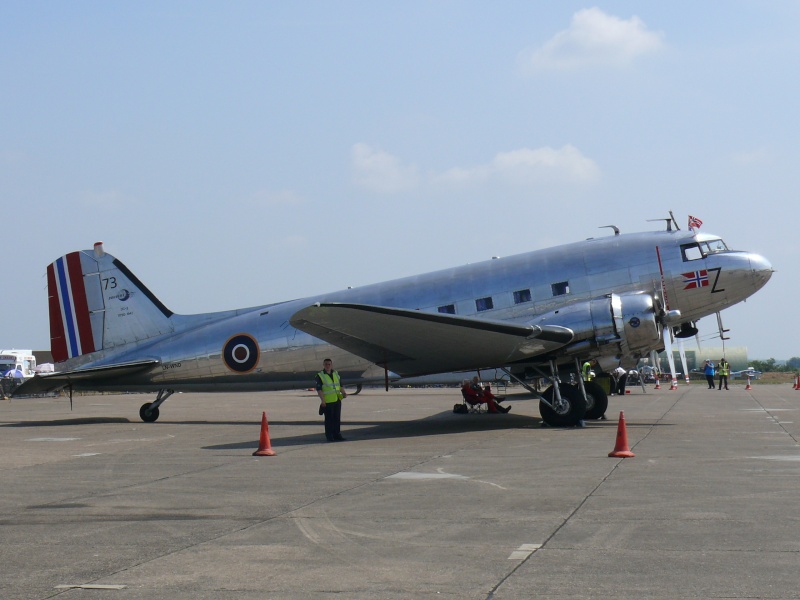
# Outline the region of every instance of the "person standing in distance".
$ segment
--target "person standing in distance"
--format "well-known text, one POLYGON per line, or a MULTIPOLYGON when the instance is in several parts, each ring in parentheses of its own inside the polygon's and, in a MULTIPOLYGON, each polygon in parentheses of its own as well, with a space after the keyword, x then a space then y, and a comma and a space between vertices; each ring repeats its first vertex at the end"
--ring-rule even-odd
POLYGON ((711 363, 710 359, 706 359, 704 367, 704 373, 706 377, 708 384, 709 389, 715 389, 714 378, 715 373, 715 369, 713 363, 711 363))
POLYGON ((729 364, 723 356, 717 366, 717 371, 719 379, 719 390, 722 390, 723 384, 724 383, 725 390, 728 390, 728 377, 730 372, 730 368, 729 364))
POLYGON ((342 441, 346 440, 340 432, 342 399, 348 395, 342 386, 338 372, 333 370, 332 361, 329 357, 323 360, 323 370, 316 375, 316 389, 321 402, 320 409, 325 418, 325 435, 328 442, 342 441))

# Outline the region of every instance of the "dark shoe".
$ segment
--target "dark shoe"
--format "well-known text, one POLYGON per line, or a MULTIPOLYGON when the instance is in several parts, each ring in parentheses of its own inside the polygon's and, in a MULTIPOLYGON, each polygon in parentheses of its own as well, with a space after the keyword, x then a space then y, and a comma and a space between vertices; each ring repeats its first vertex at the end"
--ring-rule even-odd
POLYGON ((326 437, 327 442, 333 442, 338 441, 334 438, 332 438, 328 437, 327 439, 326 437))
POLYGON ((345 440, 347 439, 340 435, 334 437, 334 441, 347 441, 345 440))
POLYGON ((511 406, 506 406, 508 407, 502 407, 501 410, 503 410, 504 413, 508 413, 511 409, 511 406))

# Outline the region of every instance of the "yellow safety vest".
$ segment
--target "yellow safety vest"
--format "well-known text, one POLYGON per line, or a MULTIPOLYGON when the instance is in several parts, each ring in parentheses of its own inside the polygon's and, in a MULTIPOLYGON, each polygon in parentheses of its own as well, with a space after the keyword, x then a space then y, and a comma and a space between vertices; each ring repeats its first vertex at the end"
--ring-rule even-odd
POLYGON ((317 373, 322 383, 322 391, 325 403, 334 403, 342 398, 339 374, 337 371, 332 371, 332 377, 330 376, 324 370, 317 373))
POLYGON ((583 364, 583 377, 584 381, 589 382, 587 381, 592 381, 592 374, 591 363, 587 361, 587 362, 583 364))
POLYGON ((719 375, 724 376, 728 376, 730 371, 729 370, 729 364, 726 360, 725 362, 721 362, 719 366, 719 375))

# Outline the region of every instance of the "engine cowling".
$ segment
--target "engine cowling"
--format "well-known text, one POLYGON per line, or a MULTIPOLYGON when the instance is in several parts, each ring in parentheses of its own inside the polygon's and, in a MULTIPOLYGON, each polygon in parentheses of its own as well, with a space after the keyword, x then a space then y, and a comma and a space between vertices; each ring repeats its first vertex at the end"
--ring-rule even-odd
POLYGON ((643 292, 627 294, 612 294, 599 298, 574 303, 541 315, 530 322, 534 325, 557 325, 571 329, 575 334, 575 338, 565 349, 568 355, 604 355, 641 356, 660 345, 662 337, 657 315, 657 305, 652 295, 643 292))

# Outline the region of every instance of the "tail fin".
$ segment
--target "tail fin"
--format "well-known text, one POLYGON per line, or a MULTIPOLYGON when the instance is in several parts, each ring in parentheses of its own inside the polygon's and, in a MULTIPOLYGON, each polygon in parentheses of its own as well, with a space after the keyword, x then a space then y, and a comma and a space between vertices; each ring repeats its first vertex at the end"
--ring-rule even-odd
POLYGON ((102 242, 97 242, 93 249, 69 253, 49 265, 47 271, 51 341, 51 350, 55 362, 151 338, 174 330, 169 318, 173 315, 119 260, 104 252, 102 242))

